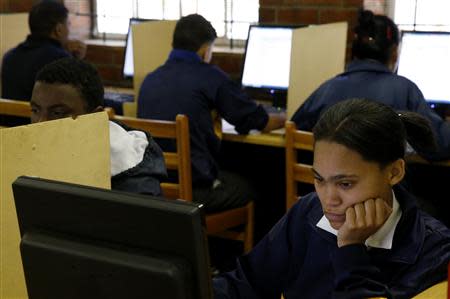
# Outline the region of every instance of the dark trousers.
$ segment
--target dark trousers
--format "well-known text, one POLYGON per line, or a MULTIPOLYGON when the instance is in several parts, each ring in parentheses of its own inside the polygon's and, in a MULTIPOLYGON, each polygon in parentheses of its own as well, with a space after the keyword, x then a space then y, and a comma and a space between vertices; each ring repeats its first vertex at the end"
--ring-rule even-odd
POLYGON ((255 192, 250 183, 240 175, 227 171, 220 170, 217 180, 213 186, 209 187, 193 187, 193 202, 204 204, 206 213, 217 212, 233 208, 241 207, 250 201, 255 199, 255 192))

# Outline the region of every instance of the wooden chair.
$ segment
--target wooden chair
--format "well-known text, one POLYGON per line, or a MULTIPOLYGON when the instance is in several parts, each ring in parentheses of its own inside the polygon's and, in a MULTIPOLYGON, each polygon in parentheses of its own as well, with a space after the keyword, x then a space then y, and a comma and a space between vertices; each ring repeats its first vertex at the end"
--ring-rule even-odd
POLYGON ((20 117, 29 118, 31 115, 31 108, 29 102, 25 101, 12 100, 4 99, 0 99, 0 115, 18 116, 20 117))
POLYGON ((285 126, 286 152, 286 209, 289 210, 299 198, 298 191, 298 184, 299 182, 303 183, 314 184, 314 176, 312 170, 312 165, 301 163, 298 160, 298 151, 313 151, 314 140, 312 132, 302 131, 296 129, 295 123, 288 121, 285 126))
MULTIPOLYGON (((188 117, 184 115, 178 115, 175 121, 152 120, 121 116, 114 116, 114 119, 128 126, 148 132, 155 138, 170 138, 176 140, 176 152, 164 152, 164 156, 167 169, 177 171, 178 177, 178 182, 174 183, 161 183, 162 190, 165 197, 173 199, 183 199, 187 201, 192 201, 192 179, 190 149, 190 141, 188 117)), ((249 202, 246 206, 206 215, 206 223, 208 234, 229 239, 242 241, 244 244, 244 252, 248 252, 253 246, 254 212, 253 202, 249 202), (232 230, 241 225, 245 226, 243 230, 232 230)))

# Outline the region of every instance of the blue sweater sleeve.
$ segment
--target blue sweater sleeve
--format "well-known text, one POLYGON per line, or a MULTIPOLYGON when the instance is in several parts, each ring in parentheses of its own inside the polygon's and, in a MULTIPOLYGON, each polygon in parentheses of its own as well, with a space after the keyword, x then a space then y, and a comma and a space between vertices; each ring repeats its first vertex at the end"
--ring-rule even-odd
POLYGON ((379 282, 380 270, 372 264, 365 245, 363 244, 355 244, 341 247, 335 247, 331 254, 331 257, 335 275, 334 288, 333 297, 345 299, 375 297, 385 297, 388 293, 387 286, 379 282))
POLYGON ((236 131, 243 135, 253 129, 262 130, 266 126, 269 117, 264 108, 260 105, 258 105, 252 100, 240 89, 238 85, 228 78, 225 78, 217 91, 216 101, 215 103, 219 113, 225 120, 235 126, 236 131))

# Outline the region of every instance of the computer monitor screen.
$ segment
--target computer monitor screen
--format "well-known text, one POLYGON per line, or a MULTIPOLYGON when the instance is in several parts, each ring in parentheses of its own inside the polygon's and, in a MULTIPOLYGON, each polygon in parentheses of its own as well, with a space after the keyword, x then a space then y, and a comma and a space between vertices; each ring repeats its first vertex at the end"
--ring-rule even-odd
POLYGON ((130 78, 134 76, 134 65, 133 52, 132 31, 132 25, 141 23, 142 22, 151 21, 147 19, 144 19, 130 18, 129 26, 126 41, 126 42, 123 67, 123 76, 126 78, 130 78))
POLYGON ((20 177, 12 184, 21 237, 20 249, 29 299, 38 298, 106 298, 110 299, 127 298, 143 298, 208 299, 212 298, 211 282, 203 213, 201 207, 192 203, 163 199, 155 197, 114 191, 28 177, 20 177))
POLYGON ((450 33, 446 32, 407 32, 402 33, 402 42, 400 51, 399 62, 397 73, 413 81, 420 89, 423 92, 425 99, 431 103, 440 104, 450 104, 450 89, 448 86, 448 81, 450 77, 450 33))
POLYGON ((287 90, 289 83, 290 62, 291 52, 291 44, 293 27, 287 26, 286 27, 276 26, 252 25, 249 29, 241 81, 243 87, 276 89, 287 90))

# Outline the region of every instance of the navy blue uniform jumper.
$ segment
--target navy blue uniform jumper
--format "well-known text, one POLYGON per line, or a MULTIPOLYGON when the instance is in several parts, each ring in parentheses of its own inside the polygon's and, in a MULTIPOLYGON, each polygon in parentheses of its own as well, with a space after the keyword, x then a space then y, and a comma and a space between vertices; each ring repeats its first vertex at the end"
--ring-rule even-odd
POLYGON ((440 152, 429 158, 432 159, 446 159, 450 158, 450 123, 445 121, 430 108, 418 87, 411 81, 404 77, 395 74, 384 65, 374 60, 354 60, 347 67, 345 72, 329 80, 320 86, 317 90, 312 93, 304 103, 295 113, 292 118, 299 129, 311 131, 322 113, 330 106, 340 101, 351 98, 365 98, 383 103, 397 110, 410 111, 415 112, 423 116, 430 121, 436 135, 440 148, 440 152))
MULTIPOLYGON (((211 110, 217 110, 218 114, 234 126, 239 133, 246 133, 252 129, 262 130, 268 122, 268 116, 263 107, 258 105, 247 97, 235 83, 222 71, 217 67, 204 62, 195 52, 183 50, 173 49, 165 64, 146 76, 140 89, 138 101, 138 118, 174 120, 177 114, 186 114, 189 119, 191 148, 192 176, 194 186, 210 187, 218 176, 218 166, 217 161, 220 148, 220 141, 214 132, 213 120, 211 114, 211 110)), ((164 144, 160 143, 164 149, 164 144)))
POLYGON ((71 56, 71 54, 64 49, 59 41, 46 37, 37 36, 33 35, 29 35, 26 40, 5 54, 2 64, 2 72, 1 76, 2 82, 2 98, 30 101, 37 73, 46 65, 61 58, 71 56))
POLYGON ((238 270, 224 274, 214 280, 215 299, 234 298, 257 299, 255 298, 279 299, 282 292, 286 299, 297 298, 311 299, 324 298, 362 298, 383 296, 390 298, 409 298, 436 283, 446 279, 446 267, 450 260, 450 230, 441 223, 418 209, 415 205, 415 199, 401 187, 395 187, 394 192, 402 210, 402 215, 395 231, 391 249, 369 248, 362 244, 349 245, 338 248, 336 236, 316 226, 323 214, 319 199, 315 193, 302 197, 249 254, 238 259, 238 270))

